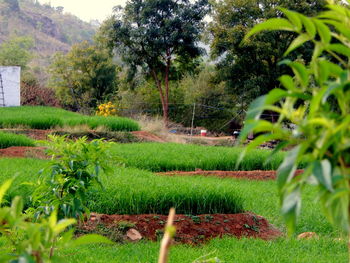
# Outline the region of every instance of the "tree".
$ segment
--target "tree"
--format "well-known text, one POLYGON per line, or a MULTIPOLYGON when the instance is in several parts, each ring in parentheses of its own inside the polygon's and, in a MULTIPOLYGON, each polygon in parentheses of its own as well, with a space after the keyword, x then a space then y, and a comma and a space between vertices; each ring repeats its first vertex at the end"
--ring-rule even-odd
POLYGON ((27 69, 27 65, 32 60, 32 56, 29 50, 33 47, 33 40, 28 37, 17 37, 8 40, 4 42, 0 45, 0 65, 5 66, 20 66, 23 70, 27 69))
MULTIPOLYGON (((216 82, 225 82, 227 88, 231 94, 235 95, 239 94, 240 99, 239 103, 241 108, 245 109, 251 100, 279 86, 277 78, 281 75, 290 71, 287 66, 278 66, 278 62, 283 58, 283 54, 293 39, 295 34, 290 32, 264 32, 251 38, 242 45, 242 40, 245 34, 256 24, 269 18, 275 17, 279 17, 283 15, 276 7, 281 6, 310 15, 315 14, 322 9, 326 2, 325 0, 239 0, 220 0, 213 3, 212 21, 209 26, 209 34, 211 38, 211 57, 217 60, 217 71, 216 82)), ((310 45, 306 45, 297 52, 291 53, 289 57, 294 60, 301 54, 307 55, 302 59, 310 60, 312 50, 310 45)))
POLYGON ((254 27, 247 36, 248 37, 264 30, 282 30, 297 34, 285 54, 286 55, 309 42, 314 48, 313 56, 309 64, 288 60, 282 62, 292 69, 294 75, 284 75, 279 78, 283 88, 275 88, 267 94, 255 100, 251 105, 246 118, 246 124, 241 134, 241 138, 243 142, 249 132, 264 133, 254 139, 247 148, 251 149, 266 141, 273 140, 279 140, 279 144, 274 152, 293 147, 287 154, 279 168, 277 182, 281 198, 282 211, 290 231, 294 229, 301 205, 301 191, 307 183, 318 185, 319 200, 323 206, 325 214, 330 221, 350 233, 350 100, 350 32, 349 28, 350 2, 334 4, 334 1, 329 1, 328 10, 313 18, 309 18, 299 13, 280 8, 286 18, 271 19, 254 27), (277 124, 260 119, 261 113, 268 109, 280 114, 277 124), (304 171, 301 175, 295 176, 294 171, 302 165, 304 166, 304 171), (286 128, 291 125, 296 127, 292 129, 286 128))
POLYGON ((176 63, 185 64, 190 62, 201 54, 202 50, 197 46, 204 24, 202 20, 209 10, 208 4, 206 0, 201 0, 194 2, 187 0, 130 0, 124 8, 115 8, 116 12, 114 24, 113 40, 116 51, 121 55, 123 60, 128 66, 131 73, 135 73, 139 68, 143 69, 145 73, 153 78, 157 87, 162 105, 164 123, 168 124, 169 96, 169 82, 171 75, 176 69, 176 63))
POLYGON ((100 49, 86 41, 79 44, 74 45, 69 53, 65 55, 60 53, 56 54, 50 68, 51 79, 50 84, 56 90, 61 102, 64 106, 73 108, 76 110, 88 110, 96 107, 98 103, 103 102, 115 95, 117 87, 117 66, 113 63, 108 51, 104 49, 100 49))

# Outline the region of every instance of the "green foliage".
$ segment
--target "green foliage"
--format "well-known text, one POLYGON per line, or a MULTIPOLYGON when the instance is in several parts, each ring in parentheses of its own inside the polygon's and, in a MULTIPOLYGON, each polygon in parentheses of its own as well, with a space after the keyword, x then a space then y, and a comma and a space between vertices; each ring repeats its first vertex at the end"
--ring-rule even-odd
POLYGON ((7 148, 13 146, 35 146, 35 144, 33 140, 23 135, 18 135, 4 132, 0 132, 0 149, 7 148))
POLYGON ((3 128, 29 127, 35 129, 49 129, 66 126, 74 127, 80 125, 87 125, 90 129, 95 129, 99 127, 103 127, 108 130, 115 131, 132 131, 139 130, 140 128, 137 122, 127 118, 117 117, 111 117, 89 116, 83 115, 58 108, 38 106, 22 106, 20 107, 0 108, 0 112, 1 116, 0 121, 0 127, 3 128))
POLYGON ((79 110, 88 110, 95 107, 102 102, 110 100, 116 93, 117 83, 117 67, 113 62, 108 50, 98 48, 86 41, 79 44, 74 45, 69 53, 65 55, 60 53, 56 54, 50 67, 51 81, 50 85, 57 90, 57 93, 62 105, 79 110))
POLYGON ((69 140, 64 137, 49 135, 49 142, 43 142, 48 148, 48 153, 52 158, 50 166, 51 174, 49 180, 44 176, 37 187, 33 194, 33 199, 34 205, 38 207, 36 213, 35 218, 40 217, 41 214, 47 214, 53 210, 57 209, 58 218, 67 218, 72 217, 82 219, 85 213, 89 217, 89 211, 86 206, 87 200, 87 193, 92 186, 97 184, 102 187, 100 180, 100 173, 107 170, 110 157, 108 153, 109 144, 105 143, 101 140, 94 140, 88 143, 86 136, 74 141, 69 140))
MULTIPOLYGON (((251 238, 240 238, 225 237, 215 239, 204 245, 198 246, 180 245, 172 246, 170 254, 170 262, 193 262, 193 259, 206 255, 216 256, 223 262, 245 263, 252 262, 275 263, 303 263, 316 262, 320 263, 341 262, 347 262, 348 258, 345 242, 336 242, 330 238, 315 240, 280 239, 273 241, 269 241, 251 238)), ((62 251, 65 257, 67 263, 78 263, 82 262, 95 263, 116 262, 131 263, 140 262, 144 263, 149 262, 157 262, 157 257, 159 246, 159 242, 140 242, 128 244, 120 245, 116 247, 93 245, 69 249, 62 251)))
MULTIPOLYGON (((73 235, 73 229, 67 231, 68 228, 77 222, 73 219, 67 219, 57 220, 57 213, 55 210, 47 219, 43 219, 36 223, 32 223, 28 215, 22 213, 23 207, 23 202, 21 197, 15 197, 12 202, 10 207, 4 206, 0 207, 0 234, 8 240, 15 250, 14 253, 0 255, 0 262, 19 262, 32 263, 61 262, 61 259, 54 254, 54 250, 61 249, 65 247, 75 247, 82 244, 89 244, 97 242, 111 244, 112 242, 102 236, 92 235, 87 235, 72 241, 73 235)), ((4 195, 11 185, 12 180, 7 180, 0 188, 0 205, 4 195)))
POLYGON ((202 20, 208 12, 208 4, 206 0, 197 1, 193 3, 187 0, 176 1, 172 0, 158 1, 149 0, 143 1, 132 0, 126 3, 125 8, 115 8, 116 13, 113 26, 114 32, 105 29, 105 35, 110 36, 116 51, 122 58, 129 68, 129 76, 133 77, 140 66, 146 74, 154 79, 161 100, 164 119, 167 123, 168 115, 169 91, 169 81, 175 72, 183 65, 190 64, 200 55, 202 50, 197 46, 204 24, 202 20))
MULTIPOLYGON (((287 28, 290 23, 282 18, 283 14, 275 7, 280 6, 301 12, 306 15, 315 14, 324 7, 326 0, 297 0, 293 1, 285 0, 224 0, 222 1, 214 1, 213 6, 213 20, 209 26, 209 32, 212 39, 211 44, 211 54, 213 58, 217 59, 216 67, 217 67, 216 81, 224 83, 230 94, 235 95, 235 107, 246 109, 251 101, 257 97, 268 92, 272 89, 279 86, 278 77, 283 74, 289 73, 288 67, 278 65, 284 54, 294 37, 294 32, 264 32, 249 39, 250 40, 242 43, 245 34, 256 24, 269 18, 276 22, 280 28, 287 28)), ((301 55, 306 61, 310 60, 312 53, 311 45, 305 45, 297 52, 289 54, 290 59, 294 59, 301 55)), ((276 23, 270 26, 278 27, 276 23)))
POLYGON ((302 190, 307 183, 317 184, 319 188, 319 199, 329 220, 349 232, 349 211, 350 139, 350 95, 349 66, 350 56, 348 45, 350 39, 348 18, 350 10, 348 5, 338 4, 329 4, 328 10, 313 18, 309 18, 297 13, 280 8, 287 18, 283 20, 284 26, 278 27, 280 20, 270 20, 255 27, 246 37, 264 30, 276 29, 293 31, 298 34, 288 49, 287 53, 298 48, 307 41, 315 45, 311 63, 303 64, 299 61, 286 60, 282 62, 290 67, 294 75, 283 75, 280 79, 283 88, 273 90, 266 95, 258 98, 251 105, 247 115, 246 125, 240 136, 243 141, 249 132, 265 132, 257 137, 248 148, 272 139, 281 141, 276 151, 289 147, 294 147, 286 156, 278 171, 278 186, 281 197, 282 211, 290 230, 294 229, 297 216, 300 210, 302 190), (278 123, 273 123, 259 119, 263 110, 271 110, 279 114, 278 123), (294 178, 294 171, 301 162, 306 162, 305 172, 301 175, 294 178), (291 130, 285 127, 290 124, 295 126, 291 130))
POLYGON ((3 42, 0 46, 0 66, 21 66, 22 70, 26 69, 28 64, 32 60, 32 55, 29 49, 33 47, 34 43, 32 38, 28 37, 16 37, 3 42))
POLYGON ((112 150, 117 156, 124 156, 126 166, 139 168, 157 172, 166 171, 194 171, 195 169, 212 170, 274 170, 281 164, 284 154, 280 153, 273 158, 268 162, 271 151, 267 150, 255 150, 249 153, 241 162, 238 167, 236 167, 238 159, 244 148, 219 147, 192 145, 169 143, 135 143, 133 144, 124 144, 113 147, 112 150))

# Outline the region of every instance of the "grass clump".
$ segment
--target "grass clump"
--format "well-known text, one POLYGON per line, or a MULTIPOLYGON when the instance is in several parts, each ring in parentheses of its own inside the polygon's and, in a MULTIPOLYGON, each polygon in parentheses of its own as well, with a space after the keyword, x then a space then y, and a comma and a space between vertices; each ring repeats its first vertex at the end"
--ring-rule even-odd
POLYGON ((243 148, 233 147, 217 147, 194 145, 189 145, 170 143, 136 143, 134 144, 116 145, 112 150, 115 154, 124 158, 127 166, 140 168, 156 172, 160 172, 177 170, 186 171, 192 171, 196 169, 209 170, 273 170, 277 169, 283 159, 284 154, 282 153, 274 156, 271 161, 266 163, 271 151, 258 149, 250 152, 243 160, 237 168, 236 165, 238 159, 243 148))
POLYGON ((9 148, 7 147, 16 146, 35 146, 35 144, 33 140, 23 135, 19 135, 11 133, 1 132, 0 130, 0 149, 9 148))
POLYGON ((40 106, 23 106, 19 107, 8 107, 0 108, 0 128, 8 128, 25 127, 35 129, 49 129, 66 126, 88 125, 91 129, 95 129, 99 127, 103 127, 107 130, 116 131, 134 131, 140 129, 138 123, 130 119, 121 117, 111 117, 91 116, 87 116, 57 108, 40 106))

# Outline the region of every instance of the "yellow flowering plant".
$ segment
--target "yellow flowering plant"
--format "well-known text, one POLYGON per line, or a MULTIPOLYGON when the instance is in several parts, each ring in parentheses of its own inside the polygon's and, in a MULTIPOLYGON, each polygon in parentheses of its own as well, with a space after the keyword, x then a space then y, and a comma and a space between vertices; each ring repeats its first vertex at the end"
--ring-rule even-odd
POLYGON ((109 116, 113 116, 117 115, 118 111, 117 110, 117 106, 111 102, 106 102, 108 103, 100 104, 97 108, 96 115, 101 116, 107 117, 109 116))

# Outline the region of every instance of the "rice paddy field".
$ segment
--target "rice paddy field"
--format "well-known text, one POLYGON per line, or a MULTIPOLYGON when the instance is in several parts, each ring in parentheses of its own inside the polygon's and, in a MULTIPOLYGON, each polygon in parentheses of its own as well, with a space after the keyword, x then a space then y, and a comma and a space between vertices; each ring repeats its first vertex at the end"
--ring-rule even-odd
POLYGON ((0 149, 9 148, 7 147, 16 146, 35 146, 35 141, 23 135, 18 135, 10 133, 2 132, 0 130, 0 149))
POLYGON ((270 158, 271 151, 258 149, 250 152, 241 162, 236 168, 237 161, 243 149, 238 147, 216 147, 186 144, 166 143, 136 143, 131 144, 116 145, 112 150, 113 154, 120 156, 124 159, 125 164, 130 167, 135 167, 155 172, 163 172, 176 170, 183 171, 192 171, 196 169, 209 170, 224 170, 228 171, 239 170, 276 170, 283 159, 284 154, 281 153, 270 158))
POLYGON ((23 128, 40 129, 51 129, 66 126, 72 126, 87 125, 92 129, 99 127, 103 127, 113 131, 135 131, 140 129, 138 123, 128 118, 116 117, 87 116, 72 112, 57 108, 40 106, 23 106, 19 107, 0 107, 0 128, 15 128, 19 127, 23 128))
MULTIPOLYGON (((237 160, 243 149, 236 147, 221 147, 166 143, 128 143, 112 145, 111 154, 116 157, 110 173, 102 175, 103 188, 95 185, 88 195, 88 208, 94 213, 136 215, 142 214, 167 215, 170 207, 175 207, 178 214, 192 215, 207 214, 232 214, 249 211, 263 217, 285 234, 280 237, 269 241, 258 239, 227 236, 213 239, 206 243, 199 245, 176 244, 171 248, 169 263, 196 262, 210 262, 204 260, 217 257, 221 262, 244 263, 252 262, 271 263, 312 263, 316 262, 327 263, 348 262, 347 242, 342 232, 331 225, 322 214, 322 210, 317 201, 317 188, 310 186, 304 189, 301 215, 298 221, 295 235, 287 238, 284 221, 281 215, 276 183, 274 180, 260 181, 241 179, 197 176, 173 176, 159 175, 155 173, 178 170, 191 171, 198 169, 207 170, 275 170, 283 160, 283 154, 275 156, 267 162, 271 152, 266 150, 256 150, 248 154, 237 168, 237 160), (295 237, 302 232, 316 232, 319 237, 308 240, 299 240, 295 237), (119 163, 120 158, 124 161, 125 166, 119 163)), ((112 245, 84 245, 74 248, 66 248, 57 252, 62 262, 77 263, 85 262, 98 263, 110 262, 127 263, 144 263, 157 262, 160 242, 142 240, 136 243, 125 242, 112 245)), ((37 181, 39 177, 38 172, 50 164, 49 160, 22 158, 11 158, 1 157, 0 162, 0 184, 10 178, 16 178, 4 199, 9 201, 17 195, 23 196, 26 208, 31 206, 30 196, 34 189, 33 185, 29 184, 37 181)), ((25 113, 39 113, 43 108, 25 107, 24 111, 14 108, 0 112, 4 119, 0 118, 0 127, 14 127, 18 125, 45 129, 67 125, 88 124, 88 117, 52 108, 46 108, 42 118, 25 120, 25 113), (52 121, 46 123, 45 118, 52 121)), ((0 132, 0 147, 7 147, 6 141, 20 145, 32 146, 36 143, 26 137, 0 132)), ((0 254, 11 253, 11 247, 0 235, 0 254)), ((98 122, 99 118, 91 117, 98 127, 104 121, 98 122)), ((138 123, 134 124, 127 129, 138 129, 138 123)), ((43 173, 49 175, 49 170, 43 173)))
MULTIPOLYGON (((148 171, 132 168, 125 168, 116 166, 112 174, 104 175, 102 179, 105 189, 95 188, 90 194, 89 208, 93 211, 104 213, 124 213, 128 214, 151 213, 167 214, 168 210, 171 206, 177 207, 178 213, 233 213, 241 211, 251 211, 264 217, 281 230, 285 231, 283 220, 280 215, 276 185, 274 181, 252 181, 237 179, 194 176, 195 177, 168 177, 156 175, 148 171)), ((172 249, 170 262, 190 262, 203 255, 215 256, 226 262, 346 262, 348 258, 346 241, 336 239, 342 236, 340 231, 332 227, 326 220, 322 214, 321 209, 315 201, 316 195, 316 189, 310 187, 305 190, 302 210, 297 227, 297 233, 312 231, 319 235, 319 239, 305 240, 298 240, 284 237, 273 241, 266 241, 251 239, 239 239, 234 238, 214 239, 207 244, 196 247, 185 245, 177 245, 172 249)), ((67 249, 59 252, 66 262, 156 262, 159 246, 159 242, 143 241, 137 244, 95 245, 88 245, 73 249, 67 249)), ((0 163, 2 169, 0 177, 0 183, 16 174, 16 179, 6 198, 10 199, 16 195, 30 196, 32 189, 23 182, 34 182, 37 178, 37 172, 48 164, 47 160, 24 159, 13 159, 1 158, 0 163)), ((0 244, 5 241, 0 239, 0 244)))

